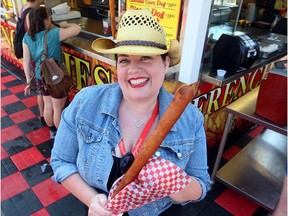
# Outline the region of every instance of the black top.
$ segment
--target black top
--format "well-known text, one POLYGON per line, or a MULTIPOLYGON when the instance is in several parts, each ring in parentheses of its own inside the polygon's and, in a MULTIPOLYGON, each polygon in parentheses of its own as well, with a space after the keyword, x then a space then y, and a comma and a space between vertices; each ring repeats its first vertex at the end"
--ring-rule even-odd
POLYGON ((112 186, 116 179, 120 177, 122 175, 120 171, 120 159, 122 159, 114 156, 113 155, 113 159, 114 161, 113 166, 111 170, 107 184, 107 187, 108 191, 110 190, 112 186))

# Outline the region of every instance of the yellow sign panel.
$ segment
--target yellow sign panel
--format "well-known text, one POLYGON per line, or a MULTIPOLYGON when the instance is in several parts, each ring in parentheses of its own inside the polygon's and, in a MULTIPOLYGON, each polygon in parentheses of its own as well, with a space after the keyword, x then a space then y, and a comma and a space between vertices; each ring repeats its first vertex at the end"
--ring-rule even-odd
POLYGON ((148 8, 152 14, 164 29, 166 34, 167 46, 169 46, 169 41, 172 39, 177 39, 179 22, 181 3, 183 1, 169 0, 126 0, 126 8, 127 10, 131 8, 136 9, 148 8))

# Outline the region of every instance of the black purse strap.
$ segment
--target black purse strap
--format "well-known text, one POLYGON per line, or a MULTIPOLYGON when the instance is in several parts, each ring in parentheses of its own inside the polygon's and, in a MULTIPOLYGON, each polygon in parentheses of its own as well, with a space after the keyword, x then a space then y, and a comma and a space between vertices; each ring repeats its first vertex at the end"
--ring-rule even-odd
POLYGON ((47 47, 47 43, 48 29, 45 33, 44 38, 44 51, 43 52, 46 58, 48 57, 47 47))
POLYGON ((47 45, 47 38, 49 30, 48 30, 45 32, 43 44, 44 48, 43 52, 40 54, 38 60, 39 58, 40 62, 44 61, 42 59, 43 54, 44 55, 44 59, 48 58, 47 45))
MULTIPOLYGON (((25 18, 32 8, 30 7, 26 9, 22 12, 20 19, 22 20, 20 21, 24 23, 25 19, 25 18)), ((19 20, 19 17, 18 18, 19 20)))
MULTIPOLYGON (((44 50, 43 51, 40 55, 39 57, 40 63, 45 59, 48 58, 47 45, 47 38, 49 30, 48 29, 45 33, 44 38, 44 43, 43 41, 44 46, 44 50), (44 54, 44 58, 42 61, 42 57, 44 54)), ((44 88, 47 89, 47 85, 44 79, 43 74, 41 71, 41 78, 44 88)))

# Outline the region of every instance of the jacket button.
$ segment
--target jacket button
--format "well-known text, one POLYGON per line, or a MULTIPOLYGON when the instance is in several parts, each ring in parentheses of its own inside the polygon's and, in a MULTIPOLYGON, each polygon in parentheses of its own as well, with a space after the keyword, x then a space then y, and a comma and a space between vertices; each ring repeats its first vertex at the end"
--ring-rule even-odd
POLYGON ((156 153, 155 151, 155 156, 158 157, 162 156, 161 155, 161 154, 158 150, 156 153))
POLYGON ((177 154, 178 158, 181 158, 182 156, 182 155, 179 151, 177 154))

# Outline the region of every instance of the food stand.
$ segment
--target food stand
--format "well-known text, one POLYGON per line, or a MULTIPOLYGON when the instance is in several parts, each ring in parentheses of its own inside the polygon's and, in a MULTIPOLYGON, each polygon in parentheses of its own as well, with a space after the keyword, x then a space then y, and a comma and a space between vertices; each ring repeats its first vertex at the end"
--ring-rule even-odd
MULTIPOLYGON (((169 92, 173 93, 184 83, 190 83, 200 82, 198 93, 192 102, 201 110, 205 118, 205 127, 208 146, 219 144, 223 134, 228 114, 225 109, 228 105, 237 100, 259 86, 261 81, 273 66, 275 61, 282 58, 286 59, 287 52, 286 48, 276 52, 266 58, 256 58, 254 63, 248 68, 244 68, 236 73, 227 72, 224 77, 217 76, 217 69, 212 65, 213 48, 222 34, 240 35, 247 34, 256 39, 260 36, 270 34, 270 29, 247 25, 247 26, 240 25, 242 6, 256 1, 230 0, 198 1, 184 0, 180 1, 132 0, 119 0, 115 2, 116 22, 123 11, 129 8, 141 8, 148 7, 155 16, 164 27, 168 39, 178 39, 182 47, 182 59, 180 64, 169 69, 164 85, 169 92)), ((75 19, 69 19, 68 22, 78 23, 82 28, 81 34, 62 43, 63 58, 69 73, 73 80, 73 88, 70 93, 71 101, 75 94, 84 87, 106 83, 117 82, 116 67, 114 56, 97 53, 90 48, 92 41, 100 37, 113 37, 110 28, 111 18, 109 8, 109 1, 97 1, 81 0, 77 1, 68 0, 68 5, 74 10, 80 11, 82 17, 75 19)), ((22 68, 22 61, 15 58, 12 47, 16 22, 13 16, 1 20, 1 56, 22 68)), ((1 1, 12 8, 17 16, 22 1, 7 1, 1 1)), ((238 125, 245 120, 238 118, 232 118, 238 125)), ((250 12, 246 17, 253 21, 255 14, 250 12)), ((254 7, 250 5, 252 12, 254 7)))

